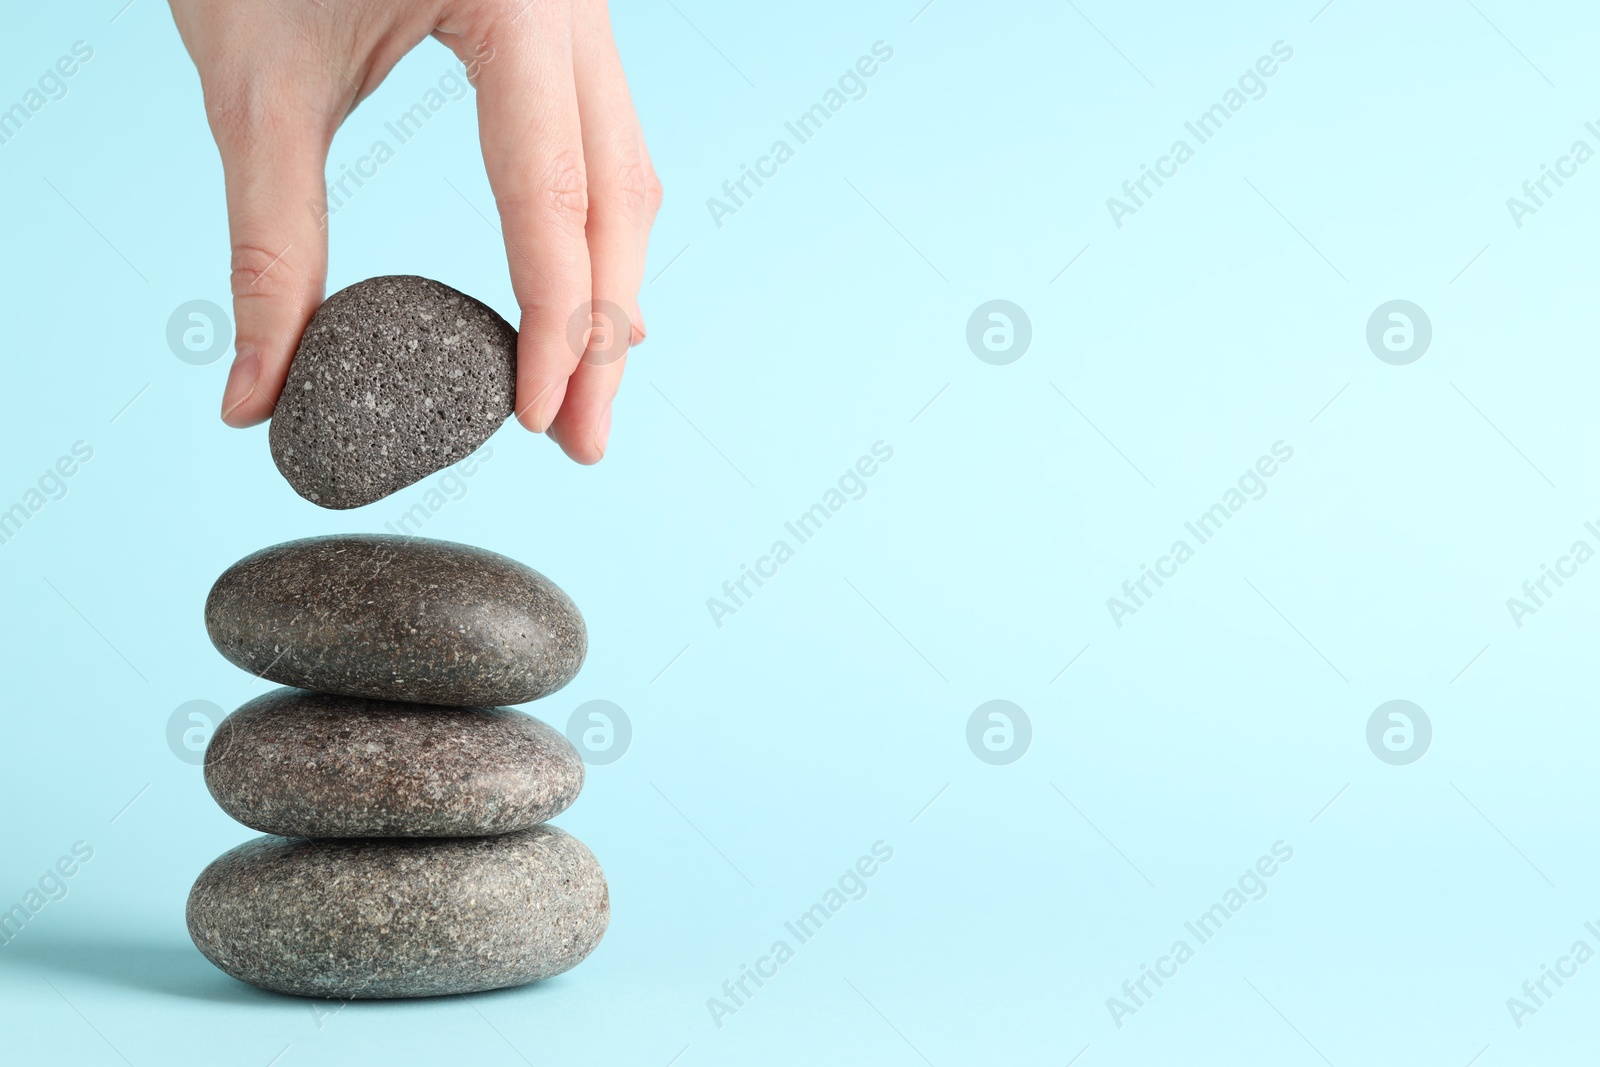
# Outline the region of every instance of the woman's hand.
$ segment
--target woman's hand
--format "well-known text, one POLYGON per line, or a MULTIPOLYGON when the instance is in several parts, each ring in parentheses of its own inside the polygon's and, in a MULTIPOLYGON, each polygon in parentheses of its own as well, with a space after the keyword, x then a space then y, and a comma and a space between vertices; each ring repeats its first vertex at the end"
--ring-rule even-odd
POLYGON ((327 261, 325 165, 334 131, 409 50, 431 34, 458 55, 476 89, 483 157, 500 214, 513 287, 521 310, 515 414, 527 429, 548 433, 579 463, 596 463, 604 452, 627 348, 645 337, 637 302, 648 237, 661 197, 616 49, 603 0, 226 0, 170 0, 176 23, 200 74, 209 121, 223 161, 231 238, 237 352, 223 398, 223 420, 234 426, 250 426, 270 418, 304 326, 323 299, 327 261))

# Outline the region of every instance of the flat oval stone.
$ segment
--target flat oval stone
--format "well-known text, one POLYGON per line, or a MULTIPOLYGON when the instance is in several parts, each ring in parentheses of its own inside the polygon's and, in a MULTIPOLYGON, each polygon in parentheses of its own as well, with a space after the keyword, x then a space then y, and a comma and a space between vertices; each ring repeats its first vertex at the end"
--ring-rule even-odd
POLYGON ((587 956, 601 939, 609 920, 608 889, 598 862, 581 842, 555 827, 545 825, 499 837, 440 839, 320 841, 267 836, 243 844, 217 858, 200 874, 187 900, 187 926, 195 944, 207 959, 234 978, 275 992, 342 999, 400 998, 474 992, 528 983, 567 971, 587 956))
POLYGON ((271 421, 269 440, 273 460, 289 484, 305 499, 329 509, 348 509, 374 502, 466 457, 484 443, 513 411, 517 333, 494 309, 442 283, 415 276, 383 276, 356 283, 329 297, 314 314, 302 336, 271 421))
POLYGON ((342 695, 467 707, 486 707, 527 702, 561 688, 577 674, 586 653, 586 632, 581 615, 566 594, 541 574, 502 555, 471 546, 430 539, 380 534, 323 536, 287 542, 249 555, 222 573, 208 595, 204 617, 212 642, 231 663, 280 684, 342 695))
POLYGON ((505 834, 539 825, 568 808, 580 792, 585 768, 575 748, 560 731, 526 714, 507 708, 454 708, 343 697, 283 687, 248 702, 219 724, 207 749, 204 770, 206 785, 224 811, 250 828, 270 834, 324 838, 367 837, 454 837, 505 834))

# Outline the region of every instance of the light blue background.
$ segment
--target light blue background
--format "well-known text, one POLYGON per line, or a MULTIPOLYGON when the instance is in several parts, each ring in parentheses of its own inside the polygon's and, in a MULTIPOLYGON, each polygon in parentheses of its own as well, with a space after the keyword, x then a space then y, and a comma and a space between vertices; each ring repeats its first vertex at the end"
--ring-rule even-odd
MULTIPOLYGON (((11 505, 79 439, 95 456, 0 552, 6 690, 0 907, 81 839, 95 856, 0 954, 0 1036, 6 1062, 268 1065, 404 1062, 669 1063, 1550 1064, 1592 1057, 1600 964, 1587 966, 1519 1029, 1505 1003, 1600 919, 1593 642, 1600 564, 1585 568, 1519 630, 1504 603, 1599 518, 1592 406, 1600 162, 1588 165, 1519 229, 1504 202, 1600 118, 1596 12, 1576 3, 1107 4, 750 4, 649 0, 616 5, 618 39, 666 195, 642 300, 652 336, 631 360, 606 461, 583 470, 516 426, 424 533, 501 550, 553 576, 585 611, 593 650, 577 681, 531 709, 559 726, 586 699, 615 700, 633 719, 634 743, 558 822, 592 846, 612 883, 611 932, 581 968, 540 986, 465 999, 350 1006, 329 1017, 221 975, 188 942, 182 903, 199 869, 251 833, 222 814, 164 737, 172 709, 193 698, 233 707, 264 689, 211 650, 200 617, 209 583, 240 555, 291 537, 382 528, 423 498, 422 485, 350 514, 321 511, 295 496, 272 467, 264 429, 229 431, 215 417, 227 363, 187 366, 165 346, 167 316, 187 299, 228 300, 222 178, 192 69, 161 3, 18 6, 0 43, 0 107, 82 39, 95 57, 0 153, 7 387, 0 391, 0 507, 11 505), (717 228, 704 203, 880 39, 895 57, 747 206, 717 228), (881 439, 895 458, 736 615, 713 626, 705 602, 881 439), (1295 458, 1119 630, 1104 603, 1280 439, 1295 458), (879 839, 895 858, 737 1014, 715 1027, 707 1002, 879 839), (1114 226, 1105 203, 1280 39, 1295 56, 1139 213, 1114 226), (1114 1026, 1107 1002, 1280 839, 1295 858, 1137 1014, 1114 1026), (981 763, 965 744, 967 716, 988 699, 1014 700, 1032 718, 1032 747, 1009 767, 981 763), (1014 365, 981 363, 963 339, 970 312, 995 297, 1027 309, 1035 340, 1014 365), (1388 366, 1365 346, 1367 316, 1396 297, 1426 309, 1435 338, 1419 363, 1388 366), (1419 763, 1391 767, 1366 747, 1367 716, 1395 697, 1425 708, 1435 737, 1419 763)), ((421 272, 514 311, 468 101, 446 107, 333 219, 330 290, 376 274, 421 272)), ((453 61, 428 41, 345 124, 330 161, 350 162, 453 61)))

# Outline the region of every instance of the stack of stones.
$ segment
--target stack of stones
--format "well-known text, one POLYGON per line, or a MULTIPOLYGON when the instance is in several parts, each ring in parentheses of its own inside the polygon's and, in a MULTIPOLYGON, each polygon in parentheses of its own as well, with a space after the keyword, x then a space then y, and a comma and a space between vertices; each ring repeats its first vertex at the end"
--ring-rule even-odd
POLYGON ((544 576, 504 556, 465 545, 412 537, 365 535, 309 538, 261 550, 227 569, 209 593, 205 615, 210 638, 228 661, 284 686, 250 701, 220 723, 205 754, 205 781, 226 813, 265 835, 221 855, 202 872, 188 897, 187 928, 203 955, 233 977, 273 991, 338 999, 408 997, 470 992, 522 984, 563 972, 580 962, 598 943, 610 919, 607 885, 596 859, 579 840, 546 823, 576 799, 585 778, 579 754, 558 730, 508 706, 550 694, 575 677, 587 650, 584 623, 572 601, 544 576))

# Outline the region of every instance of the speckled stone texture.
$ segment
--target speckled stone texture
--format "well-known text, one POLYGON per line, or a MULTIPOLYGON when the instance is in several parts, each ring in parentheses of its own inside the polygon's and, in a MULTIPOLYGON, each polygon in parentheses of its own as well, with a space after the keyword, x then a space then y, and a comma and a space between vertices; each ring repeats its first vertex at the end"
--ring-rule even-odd
POLYGON ((516 330, 488 306, 446 285, 416 276, 385 276, 359 282, 331 296, 316 311, 303 334, 270 425, 270 453, 283 476, 301 497, 329 509, 348 509, 372 503, 463 458, 481 446, 514 409, 516 330))
POLYGON ((257 838, 223 854, 202 872, 191 891, 187 909, 188 929, 201 954, 229 975, 262 988, 290 994, 347 999, 411 997, 473 992, 523 984, 564 972, 580 962, 598 943, 609 922, 608 890, 598 862, 581 842, 553 826, 541 826, 509 835, 483 838, 329 841, 274 837, 257 838))
POLYGON ((437 540, 393 535, 335 535, 292 541, 259 551, 231 566, 215 583, 206 602, 206 625, 213 643, 230 662, 279 684, 343 695, 466 707, 484 707, 527 702, 561 688, 577 674, 587 650, 586 630, 576 606, 555 584, 529 567, 484 549, 437 540))
POLYGON ((506 708, 458 709, 334 696, 285 687, 254 699, 223 720, 206 750, 205 784, 223 811, 253 829, 271 834, 325 838, 376 837, 454 837, 505 834, 539 825, 568 808, 581 790, 585 771, 580 755, 561 732, 531 716, 506 708))

